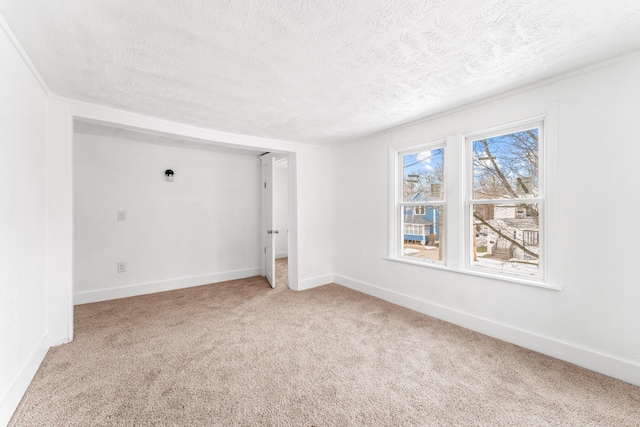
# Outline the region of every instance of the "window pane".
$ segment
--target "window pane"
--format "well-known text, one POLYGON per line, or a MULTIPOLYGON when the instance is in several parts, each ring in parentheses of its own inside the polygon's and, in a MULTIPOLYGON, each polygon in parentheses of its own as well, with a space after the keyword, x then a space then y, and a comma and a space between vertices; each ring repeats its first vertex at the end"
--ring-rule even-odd
POLYGON ((473 155, 473 199, 528 198, 538 197, 538 128, 533 128, 523 131, 472 141, 473 155))
POLYGON ((403 202, 419 202, 438 201, 443 200, 444 195, 443 178, 443 166, 444 148, 437 148, 403 155, 403 202))
POLYGON ((402 207, 403 229, 403 255, 420 259, 437 260, 443 260, 442 243, 444 235, 444 206, 438 206, 424 205, 422 206, 406 206, 402 207))
POLYGON ((524 276, 537 276, 539 272, 539 257, 540 253, 539 240, 539 227, 538 204, 473 204, 472 250, 472 265, 494 271, 524 276))

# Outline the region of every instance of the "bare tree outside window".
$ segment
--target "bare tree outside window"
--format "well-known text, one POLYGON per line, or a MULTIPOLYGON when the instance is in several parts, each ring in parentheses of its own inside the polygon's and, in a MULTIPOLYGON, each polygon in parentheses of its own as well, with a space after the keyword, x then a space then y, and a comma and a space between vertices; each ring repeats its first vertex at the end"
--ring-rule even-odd
POLYGON ((539 274, 540 264, 539 229, 540 224, 539 149, 540 126, 524 130, 470 141, 473 157, 471 208, 472 216, 472 265, 484 268, 518 275, 535 276, 539 274))

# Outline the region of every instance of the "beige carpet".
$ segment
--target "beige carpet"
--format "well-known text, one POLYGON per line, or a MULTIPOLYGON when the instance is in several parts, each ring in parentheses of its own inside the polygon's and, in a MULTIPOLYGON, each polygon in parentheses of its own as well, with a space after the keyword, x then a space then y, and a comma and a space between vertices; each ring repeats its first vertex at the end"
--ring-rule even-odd
POLYGON ((73 343, 51 349, 11 421, 10 426, 172 426, 210 425, 337 426, 364 425, 387 426, 496 426, 640 426, 640 388, 577 367, 393 305, 334 284, 303 292, 292 292, 281 283, 273 291, 261 277, 242 280, 76 307, 76 337, 73 343))

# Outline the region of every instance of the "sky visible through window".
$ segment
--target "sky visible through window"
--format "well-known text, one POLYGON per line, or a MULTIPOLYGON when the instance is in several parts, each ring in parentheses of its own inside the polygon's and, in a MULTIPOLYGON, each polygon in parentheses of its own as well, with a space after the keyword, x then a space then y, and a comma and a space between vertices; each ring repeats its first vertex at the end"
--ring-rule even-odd
POLYGON ((410 198, 417 193, 422 193, 427 197, 430 193, 432 188, 431 184, 443 184, 443 170, 444 148, 437 148, 435 149, 427 149, 420 151, 403 155, 403 195, 404 201, 409 201, 410 198))
POLYGON ((444 148, 439 148, 438 149, 421 151, 421 152, 407 154, 403 156, 404 168, 404 177, 407 178, 409 174, 415 173, 419 173, 424 171, 431 172, 439 170, 442 170, 444 148))
POLYGON ((472 140, 473 161, 472 211, 473 219, 472 239, 473 243, 472 264, 483 269, 524 276, 537 276, 540 270, 539 221, 539 203, 518 203, 518 199, 537 199, 539 195, 538 165, 539 151, 539 128, 532 128, 487 138, 472 140), (485 203, 473 203, 481 200, 485 203))
POLYGON ((472 148, 474 153, 473 182, 473 199, 480 199, 537 197, 538 193, 538 128, 532 128, 526 130, 473 141, 472 148))

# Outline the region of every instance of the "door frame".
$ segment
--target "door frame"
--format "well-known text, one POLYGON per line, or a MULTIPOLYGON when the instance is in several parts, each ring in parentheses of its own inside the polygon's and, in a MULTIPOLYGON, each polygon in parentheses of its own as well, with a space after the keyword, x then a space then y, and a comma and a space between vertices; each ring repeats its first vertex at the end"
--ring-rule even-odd
MULTIPOLYGON (((287 168, 289 185, 288 186, 288 230, 280 230, 280 232, 287 232, 288 270, 288 288, 294 290, 298 290, 297 263, 298 258, 297 249, 297 202, 296 198, 297 178, 296 157, 295 153, 282 153, 266 153, 260 157, 261 177, 260 187, 261 187, 261 214, 262 219, 261 236, 261 275, 266 277, 266 258, 265 254, 268 240, 266 220, 267 216, 266 212, 267 202, 266 198, 269 193, 273 196, 273 192, 269 192, 263 191, 265 183, 263 157, 268 156, 273 157, 275 163, 285 160, 289 163, 287 168)), ((274 282, 277 283, 277 281, 274 274, 274 282)), ((273 175, 270 181, 273 182, 273 175)), ((273 256, 275 260, 275 250, 273 256)), ((272 167, 271 174, 274 172, 272 167)))
POLYGON ((261 189, 262 221, 261 220, 262 244, 263 252, 261 258, 261 273, 267 280, 272 288, 276 288, 275 259, 275 252, 274 219, 274 189, 275 173, 274 169, 275 163, 275 155, 272 153, 267 153, 260 156, 261 173, 262 183, 261 189))

